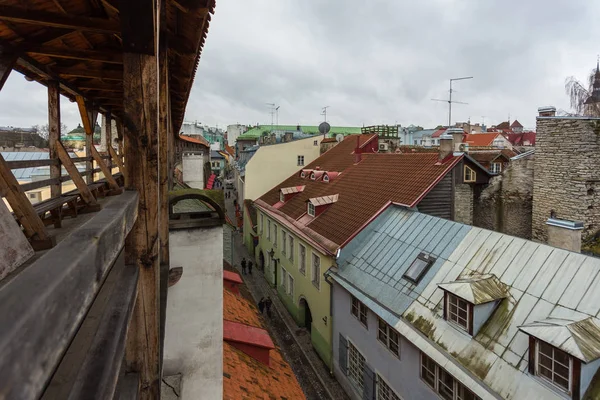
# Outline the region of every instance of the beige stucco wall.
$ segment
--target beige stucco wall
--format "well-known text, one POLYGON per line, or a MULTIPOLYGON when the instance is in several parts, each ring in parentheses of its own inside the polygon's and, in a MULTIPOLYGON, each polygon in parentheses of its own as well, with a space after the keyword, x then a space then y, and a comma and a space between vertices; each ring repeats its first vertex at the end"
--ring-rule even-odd
POLYGON ((246 165, 245 178, 244 199, 255 200, 297 171, 303 167, 297 165, 297 155, 304 155, 304 165, 307 165, 320 156, 320 143, 323 137, 321 135, 308 138, 281 144, 261 146, 246 165))

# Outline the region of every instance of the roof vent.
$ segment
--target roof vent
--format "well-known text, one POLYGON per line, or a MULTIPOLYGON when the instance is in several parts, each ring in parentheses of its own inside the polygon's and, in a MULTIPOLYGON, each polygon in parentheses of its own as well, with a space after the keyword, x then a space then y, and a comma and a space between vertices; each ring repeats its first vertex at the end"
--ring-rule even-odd
POLYGON ((270 350, 275 348, 274 344, 267 331, 264 329, 226 320, 223 320, 223 340, 239 350, 268 366, 270 365, 270 359, 269 354, 270 350))
POLYGON ((234 294, 238 295, 240 294, 239 289, 239 285, 243 283, 243 281, 237 273, 229 271, 223 270, 223 283, 226 288, 234 294))

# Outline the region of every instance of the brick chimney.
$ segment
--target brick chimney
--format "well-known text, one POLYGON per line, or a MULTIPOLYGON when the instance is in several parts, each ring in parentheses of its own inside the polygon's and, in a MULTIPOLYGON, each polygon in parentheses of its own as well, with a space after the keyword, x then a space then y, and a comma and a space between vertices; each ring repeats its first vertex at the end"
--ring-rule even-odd
MULTIPOLYGON (((453 151, 460 151, 460 145, 461 145, 463 141, 464 131, 462 128, 449 128, 445 131, 444 135, 448 135, 452 137, 452 147, 453 151)), ((441 139, 440 142, 441 144, 441 139)))
POLYGON ((548 230, 548 239, 547 243, 552 246, 558 247, 567 250, 580 253, 581 251, 581 240, 583 228, 583 223, 581 222, 558 219, 552 215, 546 222, 548 230))
POLYGON ((552 117, 556 116, 556 108, 552 106, 543 106, 545 107, 540 107, 538 108, 538 112, 540 117, 552 117))
POLYGON ((445 133, 440 136, 440 144, 438 160, 441 161, 443 160, 450 155, 453 154, 453 136, 450 135, 446 133, 445 133))

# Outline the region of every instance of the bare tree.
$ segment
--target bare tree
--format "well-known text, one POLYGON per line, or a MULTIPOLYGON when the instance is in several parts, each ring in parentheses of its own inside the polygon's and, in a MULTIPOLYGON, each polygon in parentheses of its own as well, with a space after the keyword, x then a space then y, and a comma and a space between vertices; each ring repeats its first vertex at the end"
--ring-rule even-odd
MULTIPOLYGON (((46 124, 42 125, 35 125, 31 128, 35 129, 37 134, 41 137, 46 140, 48 140, 49 136, 49 124, 46 124)), ((63 123, 61 123, 61 135, 62 135, 66 134, 68 129, 66 125, 63 123)))
POLYGON ((600 117, 600 103, 585 104, 592 94, 594 81, 596 76, 598 73, 598 68, 592 70, 588 77, 587 82, 581 82, 572 76, 567 78, 565 82, 565 89, 570 100, 570 104, 574 115, 578 115, 600 117))

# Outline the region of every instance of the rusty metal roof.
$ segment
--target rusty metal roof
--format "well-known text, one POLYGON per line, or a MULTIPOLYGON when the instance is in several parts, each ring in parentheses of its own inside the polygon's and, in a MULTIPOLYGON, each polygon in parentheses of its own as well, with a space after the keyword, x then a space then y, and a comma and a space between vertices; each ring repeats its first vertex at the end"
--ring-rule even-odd
POLYGON ((484 275, 476 275, 463 279, 459 279, 455 281, 446 283, 438 284, 438 287, 463 299, 475 305, 491 302, 508 297, 508 293, 507 286, 500 281, 494 274, 486 274, 484 275))
POLYGON ((600 320, 593 317, 588 317, 580 320, 558 319, 551 318, 518 327, 522 331, 548 343, 587 363, 600 358, 600 320))

